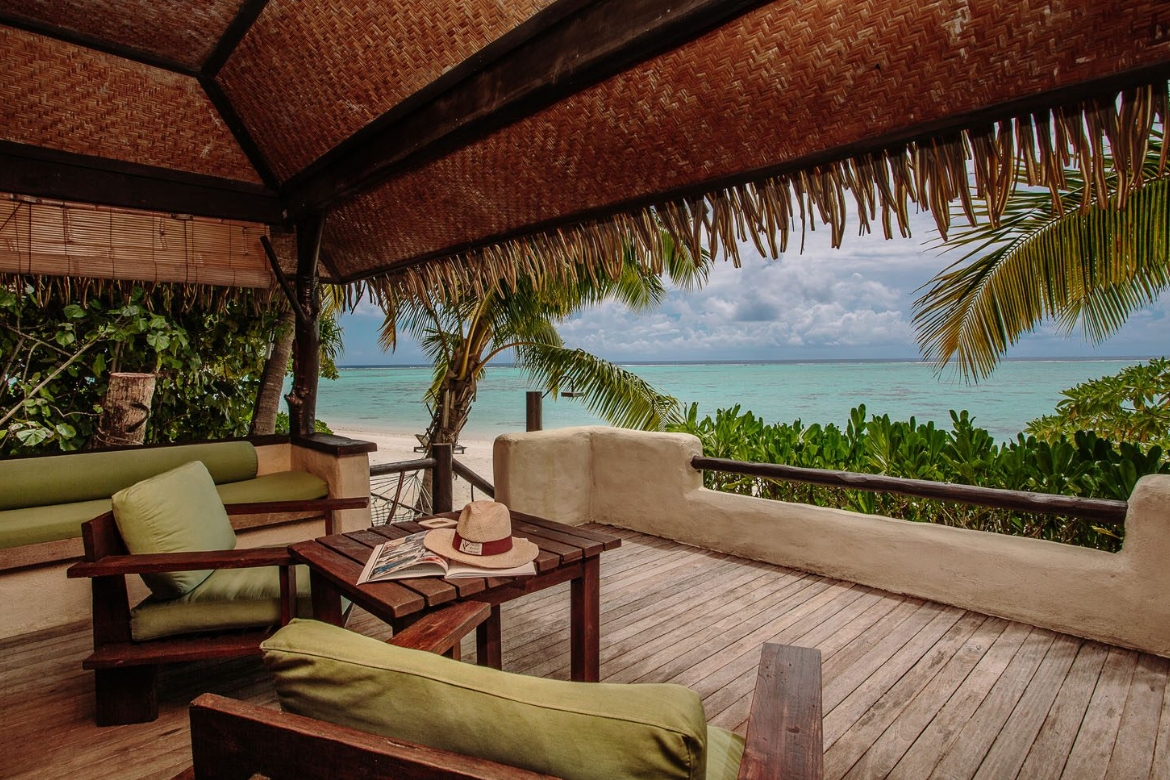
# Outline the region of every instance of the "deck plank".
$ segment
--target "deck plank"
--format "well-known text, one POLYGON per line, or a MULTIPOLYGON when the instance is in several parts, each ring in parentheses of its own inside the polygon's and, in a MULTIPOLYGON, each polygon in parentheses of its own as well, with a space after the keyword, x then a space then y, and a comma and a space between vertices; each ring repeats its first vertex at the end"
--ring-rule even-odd
POLYGON ((1106 774, 1106 780, 1125 780, 1129 778, 1145 778, 1150 776, 1158 731, 1161 709, 1165 693, 1170 660, 1142 654, 1137 661, 1127 702, 1121 720, 1117 737, 1106 774))
POLYGON ((1111 648, 1102 670, 1086 713, 1061 776, 1065 780, 1097 780, 1104 777, 1116 738, 1137 660, 1139 654, 1118 648, 1111 648))
MULTIPOLYGON (((752 700, 761 646, 770 641, 814 647, 822 651, 826 778, 856 780, 896 777, 1055 778, 1059 777, 1170 778, 1170 661, 1046 631, 1022 624, 786 568, 741 559, 619 529, 608 529, 623 537, 623 546, 601 555, 602 680, 675 682, 698 691, 712 723, 741 731, 752 700)), ((186 702, 208 691, 275 707, 275 692, 257 659, 178 665, 162 673, 159 718, 155 723, 105 729, 93 727, 92 677, 79 664, 91 649, 88 624, 77 624, 0 642, 0 712, 6 736, 0 748, 0 778, 171 778, 189 761, 186 702)), ((568 678, 567 584, 508 603, 502 613, 505 668, 516 672, 568 678)), ((358 609, 350 622, 350 628, 385 640, 391 632, 384 624, 358 609)), ((474 639, 464 644, 464 659, 474 658, 474 639)))
POLYGON ((1082 641, 1072 637, 1057 635, 1026 690, 975 774, 976 780, 998 780, 1017 777, 1031 743, 1035 740, 1068 672, 1076 657, 1082 641))

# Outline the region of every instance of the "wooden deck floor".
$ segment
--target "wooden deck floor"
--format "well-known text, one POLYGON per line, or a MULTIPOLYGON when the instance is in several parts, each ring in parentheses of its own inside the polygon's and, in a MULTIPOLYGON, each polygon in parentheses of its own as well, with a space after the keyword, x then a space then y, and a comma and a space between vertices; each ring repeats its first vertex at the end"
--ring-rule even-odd
MULTIPOLYGON (((674 681, 699 691, 712 723, 740 730, 749 707, 761 643, 768 640, 821 648, 822 654, 826 778, 1170 778, 1169 661, 959 609, 692 548, 651 537, 621 532, 626 543, 602 558, 602 678, 614 682, 674 681)), ((184 704, 204 689, 268 704, 275 698, 258 661, 189 665, 163 674, 157 723, 102 729, 91 726, 91 682, 78 666, 90 640, 87 626, 73 626, 0 643, 0 778, 168 778, 189 758, 184 704)), ((566 585, 504 607, 504 668, 525 673, 568 678, 567 589, 566 585)), ((385 629, 368 615, 356 615, 350 628, 379 636, 385 629)))

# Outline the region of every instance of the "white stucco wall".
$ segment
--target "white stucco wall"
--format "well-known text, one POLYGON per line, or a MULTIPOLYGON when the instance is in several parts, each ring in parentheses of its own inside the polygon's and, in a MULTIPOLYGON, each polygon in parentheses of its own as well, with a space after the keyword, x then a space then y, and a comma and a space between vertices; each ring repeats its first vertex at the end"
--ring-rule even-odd
POLYGON ((1140 481, 1131 498, 1123 550, 1116 554, 1061 544, 727 494, 703 489, 701 474, 690 467, 691 458, 702 453, 698 440, 685 434, 651 434, 599 427, 504 435, 495 441, 497 499, 519 510, 573 524, 595 521, 673 539, 689 544, 924 598, 1084 637, 1170 656, 1170 476, 1149 476, 1140 481))

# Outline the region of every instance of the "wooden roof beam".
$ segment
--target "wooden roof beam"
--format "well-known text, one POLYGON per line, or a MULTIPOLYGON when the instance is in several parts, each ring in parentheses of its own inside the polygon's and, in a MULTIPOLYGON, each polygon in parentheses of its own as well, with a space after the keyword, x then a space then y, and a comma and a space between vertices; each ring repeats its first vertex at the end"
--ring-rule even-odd
POLYGON ((54 199, 78 201, 169 213, 187 214, 277 225, 282 221, 281 207, 275 195, 261 186, 208 176, 187 173, 9 142, 0 142, 0 191, 54 199))
POLYGON ((560 0, 392 109, 289 180, 282 189, 282 199, 293 218, 320 211, 404 169, 423 164, 542 109, 645 60, 683 44, 763 4, 766 0, 560 0))

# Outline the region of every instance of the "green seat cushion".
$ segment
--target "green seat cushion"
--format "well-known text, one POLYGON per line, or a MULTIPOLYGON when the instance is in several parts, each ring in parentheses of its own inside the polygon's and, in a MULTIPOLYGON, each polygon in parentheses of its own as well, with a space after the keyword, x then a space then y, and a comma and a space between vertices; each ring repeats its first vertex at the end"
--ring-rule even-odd
MULTIPOLYGON (((93 500, 46 506, 36 506, 0 511, 0 549, 63 539, 81 537, 81 523, 112 510, 110 498, 93 500)), ((242 481, 216 485, 216 489, 223 504, 316 499, 328 497, 328 484, 317 476, 304 472, 279 472, 242 481)))
POLYGON ((106 498, 123 488, 191 461, 203 461, 216 483, 236 482, 256 477, 257 457, 253 445, 245 440, 169 446, 134 448, 124 450, 72 453, 53 456, 0 460, 0 510, 71 503, 106 498))
POLYGON ((216 485, 221 499, 225 504, 299 500, 328 497, 328 483, 311 473, 294 471, 268 474, 248 480, 216 485))
MULTIPOLYGON (((127 548, 131 554, 188 552, 235 549, 236 536, 210 474, 201 461, 193 461, 114 493, 112 500, 115 520, 127 548)), ((174 599, 193 590, 211 574, 209 570, 146 574, 141 575, 154 596, 162 600, 174 599)))
MULTIPOLYGON (((151 596, 131 611, 131 632, 134 640, 141 641, 182 634, 277 625, 280 621, 279 567, 217 569, 193 590, 175 599, 163 600, 151 596)), ((298 615, 312 616, 308 569, 298 565, 296 572, 298 615)))
POLYGON ((745 745, 744 738, 730 731, 717 727, 708 725, 707 734, 707 759, 706 780, 737 780, 745 745))
POLYGON ((111 510, 111 501, 105 499, 50 506, 44 506, 0 511, 0 549, 77 537, 81 537, 81 524, 111 510))
POLYGON ((462 663, 433 654, 392 646, 327 624, 296 619, 262 644, 265 663, 273 674, 284 710, 370 732, 572 780, 610 780, 614 778, 671 778, 704 780, 706 772, 707 728, 700 699, 695 693, 678 685, 577 683, 522 676, 462 663))

